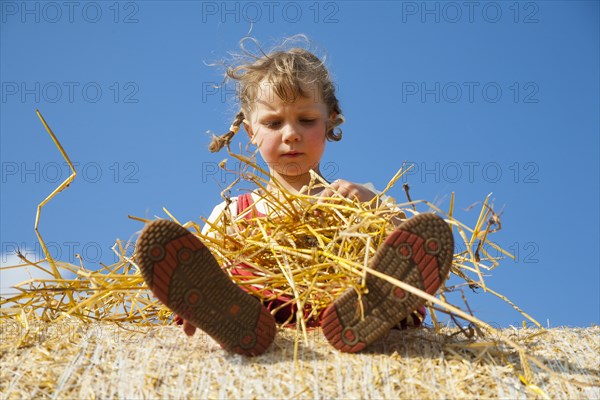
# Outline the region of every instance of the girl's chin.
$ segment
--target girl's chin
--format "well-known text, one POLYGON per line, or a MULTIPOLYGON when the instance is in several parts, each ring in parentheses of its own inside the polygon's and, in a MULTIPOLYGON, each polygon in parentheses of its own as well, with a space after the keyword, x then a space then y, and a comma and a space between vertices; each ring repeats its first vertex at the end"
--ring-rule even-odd
POLYGON ((303 171, 305 170, 298 170, 296 171, 275 171, 275 173, 271 172, 272 175, 279 178, 291 183, 300 179, 310 179, 310 175, 309 170, 303 171))
POLYGON ((304 166, 300 166, 294 163, 290 163, 292 164, 282 165, 275 169, 277 174, 283 176, 302 176, 308 174, 311 168, 304 166))
POLYGON ((306 171, 305 172, 289 173, 277 172, 277 176, 279 176, 285 179, 292 179, 300 177, 308 176, 310 172, 306 171))
POLYGON ((295 179, 309 177, 310 175, 310 170, 314 170, 315 172, 319 173, 318 164, 313 166, 309 165, 291 162, 284 164, 283 163, 272 165, 270 169, 271 175, 279 176, 283 179, 289 180, 290 179, 295 179))

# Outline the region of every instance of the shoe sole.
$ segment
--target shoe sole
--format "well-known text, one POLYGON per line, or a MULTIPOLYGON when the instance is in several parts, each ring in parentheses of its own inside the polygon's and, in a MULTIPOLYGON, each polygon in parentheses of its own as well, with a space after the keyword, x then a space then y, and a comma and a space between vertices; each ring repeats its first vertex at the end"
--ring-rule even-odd
POLYGON ((193 234, 176 223, 166 220, 156 220, 147 224, 137 242, 137 259, 143 278, 154 295, 171 310, 205 332, 219 343, 224 348, 239 354, 254 356, 263 353, 273 341, 276 329, 274 318, 260 302, 237 286, 221 268, 209 249, 193 234))
MULTIPOLYGON (((325 337, 337 349, 343 352, 358 352, 386 334, 389 330, 424 304, 425 300, 373 275, 368 275, 366 282, 367 292, 360 298, 354 289, 348 289, 324 311, 321 324, 325 337), (364 313, 362 319, 361 308, 364 313)), ((447 278, 451 266, 454 248, 454 241, 450 227, 442 218, 434 214, 429 213, 418 215, 404 222, 388 236, 371 261, 370 268, 402 281, 433 295, 447 278)))

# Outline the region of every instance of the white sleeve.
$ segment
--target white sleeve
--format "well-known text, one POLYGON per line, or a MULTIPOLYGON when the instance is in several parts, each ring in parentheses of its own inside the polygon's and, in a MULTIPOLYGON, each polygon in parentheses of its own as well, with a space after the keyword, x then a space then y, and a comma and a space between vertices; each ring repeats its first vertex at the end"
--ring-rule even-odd
POLYGON ((225 212, 229 212, 232 219, 237 216, 237 197, 233 198, 232 198, 227 211, 227 203, 223 202, 215 206, 213 210, 207 219, 211 223, 206 223, 203 227, 201 232, 205 235, 210 236, 216 236, 216 232, 211 224, 216 225, 221 224, 225 212))

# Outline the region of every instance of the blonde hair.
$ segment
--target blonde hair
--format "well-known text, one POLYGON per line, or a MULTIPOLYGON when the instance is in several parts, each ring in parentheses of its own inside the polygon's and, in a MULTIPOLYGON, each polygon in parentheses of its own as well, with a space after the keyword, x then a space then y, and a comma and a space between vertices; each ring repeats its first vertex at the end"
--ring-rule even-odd
MULTIPOLYGON (((245 38, 239 43, 246 56, 237 66, 226 65, 225 80, 231 79, 238 82, 236 93, 240 104, 240 110, 236 115, 228 132, 220 136, 213 136, 208 149, 212 152, 216 152, 228 145, 244 121, 248 120, 258 93, 259 87, 266 82, 273 86, 273 92, 285 102, 293 102, 299 97, 308 97, 312 94, 326 105, 328 114, 336 117, 327 120, 326 137, 329 141, 341 141, 342 133, 340 128, 334 131, 344 120, 330 75, 323 61, 306 49, 297 47, 286 50, 273 50, 267 54, 263 52, 255 39, 251 38, 245 38), (244 45, 244 40, 251 40, 255 42, 263 54, 259 57, 245 50, 244 45)), ((282 44, 275 49, 297 38, 306 39, 305 35, 298 35, 284 40, 282 44)))

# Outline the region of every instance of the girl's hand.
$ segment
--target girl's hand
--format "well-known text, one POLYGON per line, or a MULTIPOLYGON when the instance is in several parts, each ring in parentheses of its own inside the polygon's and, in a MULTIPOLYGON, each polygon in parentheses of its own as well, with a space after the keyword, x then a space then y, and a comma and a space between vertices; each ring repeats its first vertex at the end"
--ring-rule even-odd
POLYGON ((332 197, 335 191, 336 192, 343 197, 353 200, 357 200, 361 202, 365 202, 369 201, 377 195, 375 193, 361 185, 344 180, 338 179, 331 183, 331 188, 326 188, 321 192, 320 197, 332 197))

